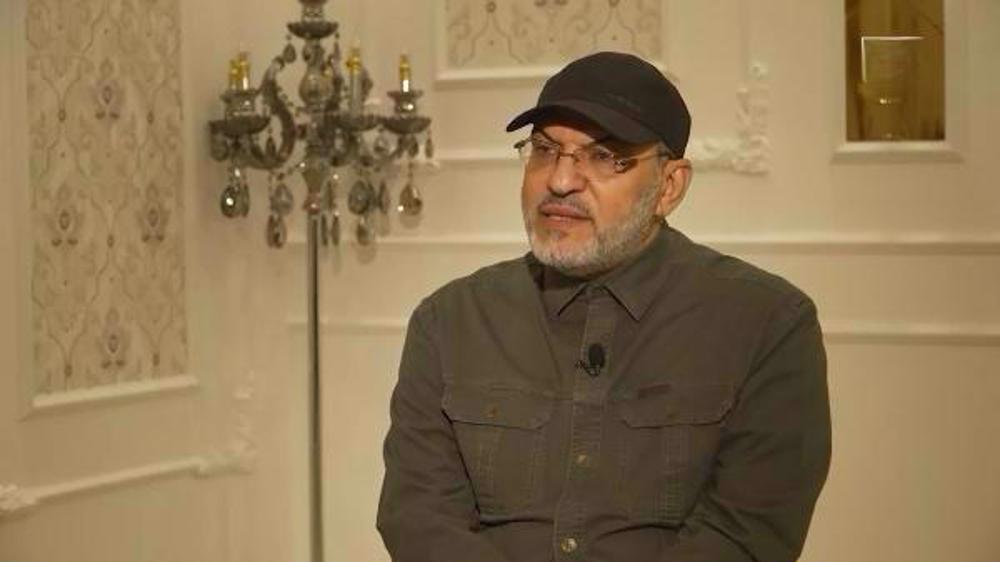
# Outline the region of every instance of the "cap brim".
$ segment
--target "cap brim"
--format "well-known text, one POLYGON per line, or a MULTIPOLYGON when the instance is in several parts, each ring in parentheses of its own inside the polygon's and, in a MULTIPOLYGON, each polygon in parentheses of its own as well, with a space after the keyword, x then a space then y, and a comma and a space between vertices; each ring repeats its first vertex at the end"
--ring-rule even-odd
POLYGON ((638 144, 660 140, 655 133, 640 123, 602 105, 582 100, 563 100, 534 107, 516 116, 506 127, 506 132, 511 132, 531 123, 536 123, 561 111, 568 111, 578 115, 590 121, 617 139, 630 143, 638 144))

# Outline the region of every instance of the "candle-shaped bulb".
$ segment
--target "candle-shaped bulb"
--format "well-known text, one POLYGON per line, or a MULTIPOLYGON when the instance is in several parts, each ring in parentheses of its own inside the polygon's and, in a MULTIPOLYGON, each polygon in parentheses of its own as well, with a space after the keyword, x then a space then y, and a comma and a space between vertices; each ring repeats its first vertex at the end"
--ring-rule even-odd
POLYGON ((350 54, 345 64, 351 74, 356 75, 361 70, 362 62, 361 63, 360 47, 355 46, 351 48, 350 54))
POLYGON ((345 64, 348 70, 348 90, 349 110, 351 114, 356 115, 362 112, 363 98, 361 73, 362 67, 360 52, 360 47, 356 45, 352 48, 345 64))
POLYGON ((409 92, 411 87, 411 68, 408 56, 409 55, 403 54, 400 56, 399 67, 399 75, 400 91, 405 92, 409 92))
POLYGON ((241 51, 237 57, 238 75, 239 82, 238 85, 239 89, 244 90, 250 90, 250 64, 248 59, 248 55, 246 51, 241 51))
POLYGON ((229 61, 228 80, 228 85, 230 90, 238 89, 240 85, 240 67, 238 59, 232 59, 229 61))

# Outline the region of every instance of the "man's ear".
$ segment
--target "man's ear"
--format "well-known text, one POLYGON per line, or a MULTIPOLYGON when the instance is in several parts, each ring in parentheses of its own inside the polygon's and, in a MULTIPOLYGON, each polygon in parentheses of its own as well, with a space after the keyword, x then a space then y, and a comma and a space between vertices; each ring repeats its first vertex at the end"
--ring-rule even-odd
POLYGON ((664 161, 661 170, 660 184, 661 196, 657 203, 656 214, 662 218, 668 216, 682 201, 692 180, 693 172, 690 161, 686 159, 664 161))

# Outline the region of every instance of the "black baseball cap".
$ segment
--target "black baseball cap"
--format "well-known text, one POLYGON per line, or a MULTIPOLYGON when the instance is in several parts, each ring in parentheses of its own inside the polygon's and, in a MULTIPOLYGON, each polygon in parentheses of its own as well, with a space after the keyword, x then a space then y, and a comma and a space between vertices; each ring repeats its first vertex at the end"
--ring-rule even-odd
POLYGON ((616 138, 634 145, 661 140, 676 157, 683 156, 689 138, 691 119, 687 107, 677 89, 656 67, 634 55, 615 52, 598 52, 573 61, 546 81, 540 93, 536 106, 521 113, 507 125, 506 130, 510 132, 565 110, 577 114, 594 123, 616 138))

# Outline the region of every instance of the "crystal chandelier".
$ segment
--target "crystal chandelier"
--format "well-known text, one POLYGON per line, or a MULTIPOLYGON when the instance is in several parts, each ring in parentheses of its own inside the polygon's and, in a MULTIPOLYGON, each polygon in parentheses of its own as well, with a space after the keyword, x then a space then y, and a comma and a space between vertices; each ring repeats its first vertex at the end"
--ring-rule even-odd
POLYGON ((357 217, 355 233, 360 245, 374 242, 376 228, 375 213, 389 214, 393 206, 385 177, 391 166, 405 166, 406 179, 395 208, 404 215, 418 215, 424 205, 413 179, 414 164, 423 144, 425 158, 433 158, 433 145, 429 131, 430 119, 418 113, 417 101, 423 92, 413 88, 408 57, 402 54, 399 64, 399 90, 386 92, 395 103, 390 115, 373 114, 365 106, 373 85, 356 46, 342 61, 337 22, 328 21, 323 13, 326 0, 301 0, 302 19, 288 24, 289 42, 269 64, 258 87, 251 86, 249 61, 244 51, 230 63, 228 88, 221 97, 225 105, 224 118, 210 122, 212 157, 229 163, 228 182, 221 195, 221 212, 229 218, 247 216, 250 207, 249 168, 268 172, 270 214, 267 225, 267 244, 281 248, 287 240, 286 216, 293 210, 294 200, 286 181, 299 173, 307 186, 303 206, 311 223, 315 219, 321 242, 339 244, 341 228, 337 194, 344 167, 355 178, 347 195, 348 210, 357 217), (306 66, 297 90, 302 104, 293 103, 278 84, 278 74, 301 56, 306 66), (305 42, 298 51, 291 42, 291 34, 305 42), (294 158, 296 144, 304 144, 301 158, 294 158), (333 36, 332 49, 328 52, 322 41, 333 36))
POLYGON ((304 42, 298 51, 290 41, 271 62, 257 87, 251 85, 249 60, 244 52, 230 62, 228 89, 221 95, 225 108, 223 118, 209 122, 212 157, 229 164, 228 181, 220 200, 221 212, 230 218, 247 216, 250 206, 248 170, 255 169, 268 173, 270 214, 267 224, 267 244, 281 248, 287 240, 286 218, 295 206, 287 181, 299 174, 303 178, 307 253, 308 418, 311 561, 323 561, 322 445, 318 262, 319 244, 339 244, 341 227, 336 195, 342 171, 354 178, 346 198, 349 211, 357 217, 355 234, 359 243, 366 246, 375 240, 376 214, 389 215, 392 203, 385 177, 392 167, 405 166, 406 179, 395 208, 403 215, 419 215, 423 204, 412 175, 422 144, 425 158, 433 159, 433 147, 429 132, 430 119, 418 113, 417 101, 422 91, 413 88, 408 57, 400 57, 398 90, 387 92, 394 102, 392 115, 381 115, 368 111, 365 104, 373 85, 356 46, 342 61, 337 23, 327 20, 324 13, 325 0, 301 0, 302 18, 286 25, 290 33, 304 42), (306 66, 297 89, 301 104, 292 103, 277 81, 279 73, 301 57, 306 66), (322 43, 332 36, 334 41, 329 53, 322 43))

